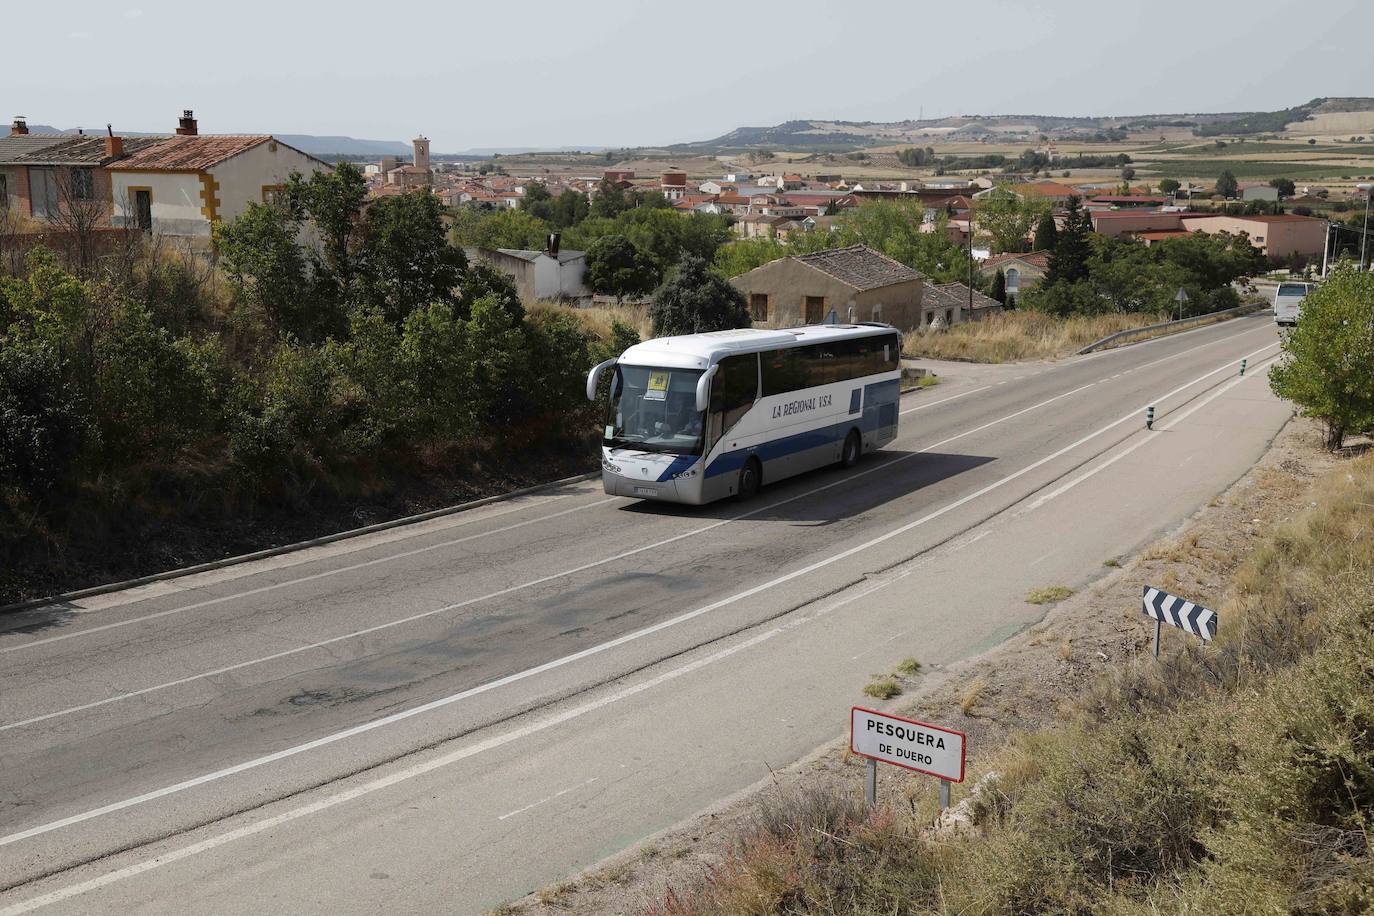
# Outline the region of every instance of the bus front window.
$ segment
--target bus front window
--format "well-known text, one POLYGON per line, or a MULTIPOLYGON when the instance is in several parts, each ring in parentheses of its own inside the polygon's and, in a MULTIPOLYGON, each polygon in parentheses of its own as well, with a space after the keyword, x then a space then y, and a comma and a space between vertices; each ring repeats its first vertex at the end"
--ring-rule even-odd
POLYGON ((610 406, 604 441, 607 447, 687 455, 701 454, 703 441, 702 413, 695 408, 696 386, 701 374, 701 370, 643 367, 618 364, 612 384, 610 406))

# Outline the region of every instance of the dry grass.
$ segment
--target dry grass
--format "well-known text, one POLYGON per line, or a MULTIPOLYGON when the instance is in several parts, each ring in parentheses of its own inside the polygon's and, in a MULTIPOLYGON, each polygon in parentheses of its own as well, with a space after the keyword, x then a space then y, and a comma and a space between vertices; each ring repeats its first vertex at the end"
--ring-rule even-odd
POLYGON ((1074 594, 1074 590, 1065 586, 1051 586, 1034 589, 1027 594, 1024 600, 1029 604, 1041 605, 1063 601, 1074 594))
POLYGON ((1017 311, 989 316, 982 321, 959 324, 944 332, 907 334, 904 343, 904 354, 912 356, 991 363, 1064 357, 1072 354, 1088 344, 1114 333, 1157 323, 1161 316, 1134 313, 1061 319, 1031 311, 1017 311))
POLYGON ((871 698, 883 700, 891 699, 902 692, 900 684, 892 676, 875 676, 873 680, 865 685, 862 692, 871 698))
POLYGON ((898 663, 894 670, 895 674, 902 677, 915 677, 921 670, 921 663, 913 657, 909 657, 898 663))
POLYGON ((611 307, 595 306, 583 308, 576 308, 555 304, 550 304, 545 307, 560 309, 567 309, 577 315, 603 338, 610 338, 612 322, 618 321, 635 329, 639 334, 641 341, 652 338, 652 326, 646 306, 629 304, 619 307, 611 307))
POLYGON ((986 688, 986 680, 980 676, 973 679, 965 688, 960 698, 960 710, 966 716, 971 716, 986 688))

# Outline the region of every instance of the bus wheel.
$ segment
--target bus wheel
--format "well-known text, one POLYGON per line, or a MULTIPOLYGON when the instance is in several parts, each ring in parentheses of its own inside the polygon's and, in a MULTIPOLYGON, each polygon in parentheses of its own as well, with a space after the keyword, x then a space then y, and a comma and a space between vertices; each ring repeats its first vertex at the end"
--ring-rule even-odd
POLYGON ((761 486, 761 468, 757 459, 752 457, 747 460, 740 472, 737 494, 741 499, 748 499, 757 494, 761 486))
POLYGON ((843 468, 851 468, 858 463, 861 456, 861 449, 862 445, 860 436, 857 430, 851 430, 845 440, 841 457, 841 464, 843 468))

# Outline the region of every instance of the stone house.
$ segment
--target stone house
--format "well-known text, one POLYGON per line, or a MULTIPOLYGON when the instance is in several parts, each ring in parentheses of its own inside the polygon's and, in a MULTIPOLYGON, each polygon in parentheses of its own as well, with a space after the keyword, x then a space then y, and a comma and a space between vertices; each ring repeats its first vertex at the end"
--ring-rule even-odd
POLYGON ((754 323, 778 327, 823 323, 832 312, 838 322, 876 321, 890 324, 905 332, 921 327, 924 277, 915 270, 865 246, 859 245, 774 260, 729 281, 745 295, 754 323))
POLYGON ((1048 269, 1050 252, 1046 250, 1023 253, 1009 253, 994 255, 980 262, 977 269, 980 274, 990 278, 1000 269, 1004 272, 1007 294, 1018 297, 1026 290, 1033 287, 1042 280, 1048 269))

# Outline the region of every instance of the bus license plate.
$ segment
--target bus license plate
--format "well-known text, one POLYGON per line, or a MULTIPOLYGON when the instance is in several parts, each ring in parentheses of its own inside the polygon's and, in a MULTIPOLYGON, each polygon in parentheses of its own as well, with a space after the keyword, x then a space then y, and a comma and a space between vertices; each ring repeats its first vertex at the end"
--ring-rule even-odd
POLYGON ((634 486, 634 495, 652 496, 656 496, 658 493, 657 489, 652 487, 648 487, 634 486))

